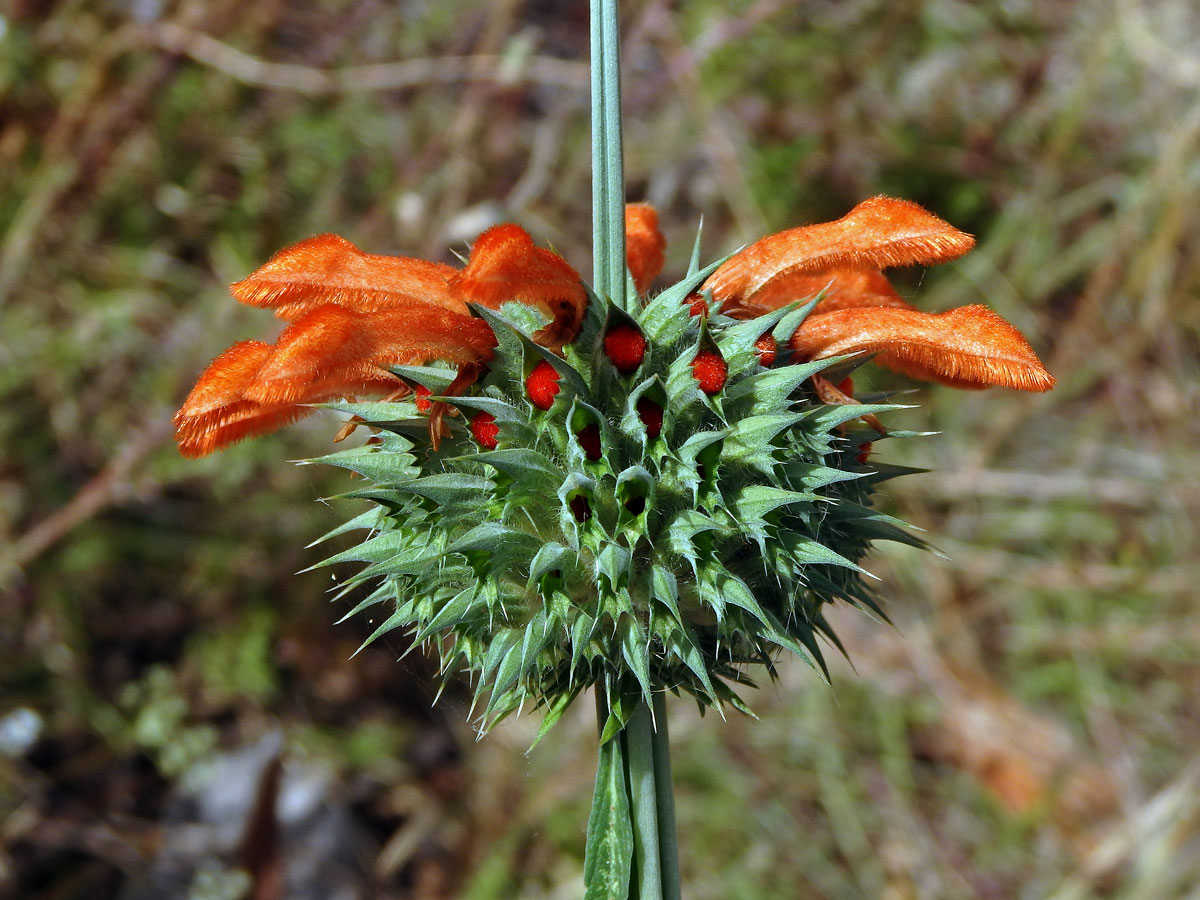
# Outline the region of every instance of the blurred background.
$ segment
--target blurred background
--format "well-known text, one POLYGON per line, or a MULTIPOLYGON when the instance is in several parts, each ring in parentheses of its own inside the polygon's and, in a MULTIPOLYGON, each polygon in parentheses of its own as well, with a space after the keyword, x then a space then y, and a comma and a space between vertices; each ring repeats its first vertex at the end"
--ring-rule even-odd
MULTIPOLYGON (((289 242, 334 230, 368 250, 451 261, 484 226, 512 219, 590 273, 586 3, 579 1, 8 0, 0 23, 0 896, 48 898, 578 898, 595 748, 588 702, 528 755, 538 716, 523 716, 477 742, 461 689, 450 688, 435 707, 436 674, 397 637, 349 659, 371 626, 329 601, 330 570, 297 573, 326 555, 306 545, 357 510, 317 501, 351 487, 343 473, 284 462, 325 453, 338 422, 323 416, 197 462, 178 457, 169 421, 200 369, 233 340, 275 337, 275 319, 232 301, 225 289, 289 242)), ((761 719, 701 717, 685 700, 672 704, 683 877, 689 898, 1139 898, 1200 898, 1200 209, 1200 12, 1191 1, 629 0, 624 8, 628 196, 657 203, 670 244, 667 276, 681 275, 701 217, 707 259, 780 228, 833 218, 877 192, 914 199, 980 239, 972 255, 934 270, 897 272, 898 289, 925 309, 986 302, 1024 330, 1060 383, 1049 395, 956 392, 870 375, 873 386, 915 388, 890 424, 938 434, 877 444, 878 458, 935 470, 889 483, 884 508, 925 529, 944 557, 883 545, 869 560, 895 627, 837 611, 852 665, 837 664, 831 690, 795 660, 748 699, 761 719)))

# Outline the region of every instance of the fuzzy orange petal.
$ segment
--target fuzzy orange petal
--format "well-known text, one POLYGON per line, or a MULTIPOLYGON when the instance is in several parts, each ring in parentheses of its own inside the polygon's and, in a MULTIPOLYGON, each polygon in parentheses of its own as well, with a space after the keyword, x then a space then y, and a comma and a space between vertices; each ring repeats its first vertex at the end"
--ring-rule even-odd
POLYGON ((278 317, 290 321, 321 305, 335 303, 361 313, 403 306, 415 300, 465 314, 466 307, 449 289, 448 282, 458 272, 452 266, 417 259, 364 253, 350 242, 336 235, 326 234, 313 237, 279 251, 267 262, 244 280, 231 285, 231 292, 239 301, 253 306, 273 308, 278 317))
POLYGON ((880 269, 835 269, 816 273, 798 272, 788 274, 773 280, 746 300, 727 303, 721 310, 734 318, 753 318, 767 313, 796 300, 822 295, 814 310, 814 314, 848 308, 871 307, 914 308, 897 294, 880 269))
POLYGON ((314 408, 293 404, 263 405, 241 399, 201 420, 189 420, 177 424, 176 439, 182 456, 193 458, 203 456, 246 438, 265 435, 314 412, 314 408))
POLYGON ((282 333, 269 359, 264 363, 242 395, 261 404, 312 402, 318 397, 350 392, 352 386, 379 379, 384 366, 403 364, 424 364, 434 359, 458 365, 491 359, 495 338, 489 326, 480 319, 434 307, 418 305, 366 314, 329 303, 304 315, 282 333))
POLYGON ((800 272, 818 272, 838 268, 876 269, 913 264, 934 264, 956 258, 972 248, 974 239, 910 201, 878 196, 862 202, 842 218, 833 222, 799 227, 773 234, 758 241, 731 257, 710 276, 703 287, 712 291, 714 298, 722 303, 747 301, 777 278, 800 272))
POLYGON ((250 385, 259 369, 270 357, 274 347, 263 342, 250 340, 234 344, 213 360, 200 376, 175 417, 177 426, 183 420, 196 420, 242 399, 244 390, 250 385))
POLYGON ((496 226, 482 233, 474 243, 467 266, 451 280, 450 287, 461 300, 475 302, 492 309, 498 309, 503 303, 515 301, 535 307, 550 318, 550 323, 534 335, 535 340, 557 352, 577 334, 588 303, 578 272, 561 257, 547 249, 536 247, 528 233, 517 225, 505 224, 496 226))
POLYGON ((972 305, 934 314, 908 309, 882 308, 851 308, 809 316, 789 342, 801 359, 816 359, 845 354, 875 353, 878 362, 902 373, 959 387, 982 387, 998 385, 1029 391, 1047 391, 1056 383, 1023 336, 1014 326, 984 306, 972 305))
POLYGON ((319 402, 340 397, 391 393, 401 382, 386 373, 355 383, 341 383, 323 392, 312 390, 295 402, 263 404, 245 397, 245 392, 254 384, 259 371, 275 351, 275 347, 256 341, 245 341, 234 345, 214 360, 200 377, 174 419, 177 443, 182 454, 188 457, 202 456, 247 437, 266 434, 311 413, 313 409, 297 404, 319 402))
POLYGON ((643 294, 662 271, 665 261, 666 240, 659 229, 657 211, 648 203, 630 203, 625 206, 626 254, 627 264, 639 294, 643 294))

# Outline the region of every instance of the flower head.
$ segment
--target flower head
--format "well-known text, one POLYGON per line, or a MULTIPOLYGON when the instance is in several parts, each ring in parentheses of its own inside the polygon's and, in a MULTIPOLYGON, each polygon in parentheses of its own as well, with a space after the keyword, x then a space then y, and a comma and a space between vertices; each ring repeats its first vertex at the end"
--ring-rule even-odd
POLYGON ((200 378, 176 419, 182 452, 198 455, 299 418, 315 402, 362 394, 389 394, 389 402, 337 404, 378 432, 369 444, 322 458, 374 478, 379 509, 351 524, 368 532, 362 544, 329 560, 367 563, 346 586, 371 585, 358 610, 382 603, 389 609, 374 636, 401 627, 442 654, 444 670, 473 670, 487 722, 532 701, 548 706, 550 723, 588 685, 608 691, 611 730, 623 726, 624 700, 663 685, 690 692, 704 705, 741 704, 733 689, 751 663, 772 669, 778 647, 823 666, 818 637, 835 639, 821 612, 834 599, 877 609, 858 566, 872 539, 921 543, 868 505, 876 478, 864 478, 885 407, 859 405, 827 370, 844 356, 871 352, 880 363, 910 375, 966 388, 998 384, 1043 391, 1054 382, 1016 328, 980 305, 931 314, 916 310, 892 291, 882 267, 944 261, 969 250, 974 240, 911 203, 874 197, 838 221, 775 234, 649 298, 645 293, 662 270, 664 244, 652 207, 630 206, 626 254, 637 297, 624 304, 590 296, 572 267, 511 224, 481 234, 464 268, 362 253, 341 238, 319 236, 285 250, 233 289, 240 300, 272 309, 291 323, 275 344, 243 341, 218 358, 200 378), (510 315, 514 301, 539 315, 510 315))

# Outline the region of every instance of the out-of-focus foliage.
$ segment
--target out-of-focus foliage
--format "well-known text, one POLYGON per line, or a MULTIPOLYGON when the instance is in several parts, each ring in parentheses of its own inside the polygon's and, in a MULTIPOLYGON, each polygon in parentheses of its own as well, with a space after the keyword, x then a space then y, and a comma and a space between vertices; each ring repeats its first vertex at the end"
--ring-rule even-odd
MULTIPOLYGON (((517 219, 587 272, 586 5, 538 3, 56 2, 17 0, 0 22, 0 669, 0 893, 24 897, 237 897, 252 880, 263 897, 546 897, 578 894, 594 735, 585 715, 565 723, 527 759, 534 722, 520 719, 473 745, 458 695, 434 709, 427 665, 399 642, 349 659, 369 625, 332 625, 345 608, 325 604, 328 574, 292 574, 318 560, 304 545, 343 518, 313 500, 348 488, 341 474, 279 462, 324 453, 337 423, 320 418, 198 462, 179 459, 169 441, 169 417, 202 365, 234 339, 274 336, 262 312, 240 307, 223 290, 287 242, 334 230, 369 250, 435 258, 497 220, 517 219)), ((798 675, 754 700, 762 721, 700 719, 675 706, 683 877, 690 897, 1176 898, 1200 883, 1200 631, 1196 592, 1200 561, 1200 371, 1200 15, 1188 1, 1126 2, 630 2, 626 5, 626 147, 631 196, 658 204, 679 275, 701 212, 709 258, 771 230, 834 217, 876 192, 912 198, 980 237, 977 251, 944 271, 911 274, 903 292, 926 310, 986 302, 1027 332, 1061 385, 1045 397, 922 389, 902 426, 945 433, 878 449, 884 460, 936 468, 890 489, 897 513, 928 528, 947 561, 894 549, 873 559, 899 629, 846 619, 850 657, 832 693, 798 675)))

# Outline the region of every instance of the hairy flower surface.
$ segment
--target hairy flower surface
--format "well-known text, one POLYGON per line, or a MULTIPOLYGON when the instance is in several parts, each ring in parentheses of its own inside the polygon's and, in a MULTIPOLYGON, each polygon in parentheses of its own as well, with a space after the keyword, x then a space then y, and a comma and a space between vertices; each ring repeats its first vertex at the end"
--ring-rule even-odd
POLYGON ((837 599, 878 610, 861 577, 860 561, 872 540, 916 541, 897 521, 869 508, 873 487, 902 470, 866 462, 882 431, 873 418, 889 406, 858 404, 843 379, 846 357, 864 353, 900 372, 961 387, 1006 386, 1043 391, 1054 383, 1017 329, 980 305, 934 314, 918 311, 896 295, 880 270, 888 266, 942 262, 969 250, 974 240, 911 203, 877 196, 834 223, 802 227, 770 236, 650 297, 644 294, 663 266, 664 246, 653 208, 633 204, 627 212, 627 260, 638 295, 621 304, 592 295, 569 265, 511 224, 481 234, 464 269, 363 253, 341 239, 322 235, 283 251, 233 290, 240 300, 273 309, 293 323, 273 346, 249 340, 230 348, 204 372, 176 419, 182 452, 194 456, 279 426, 309 411, 305 404, 372 392, 392 395, 387 401, 333 404, 378 432, 370 443, 317 460, 360 472, 372 484, 351 494, 377 504, 331 534, 366 530, 365 541, 327 561, 365 563, 345 584, 369 590, 353 611, 384 609, 373 638, 399 628, 441 653, 444 672, 472 671, 485 724, 528 703, 547 706, 549 725, 582 689, 596 685, 608 693, 609 734, 624 726, 632 698, 648 700, 656 685, 690 693, 703 705, 742 704, 734 689, 754 663, 771 672, 781 647, 823 668, 820 640, 836 643, 822 609, 837 599))
POLYGON ((496 340, 488 324, 470 313, 469 302, 495 309, 508 302, 522 303, 540 312, 548 323, 533 337, 554 350, 576 335, 588 301, 578 273, 556 253, 535 246, 527 233, 517 225, 499 225, 480 235, 463 270, 418 259, 367 254, 336 235, 320 235, 286 248, 244 280, 230 286, 235 298, 250 305, 274 309, 277 316, 291 323, 273 346, 253 340, 236 344, 209 365, 175 417, 177 443, 185 456, 201 456, 246 437, 268 433, 313 411, 311 404, 352 396, 408 392, 405 383, 387 370, 389 366, 437 361, 463 366, 488 361, 496 340))

